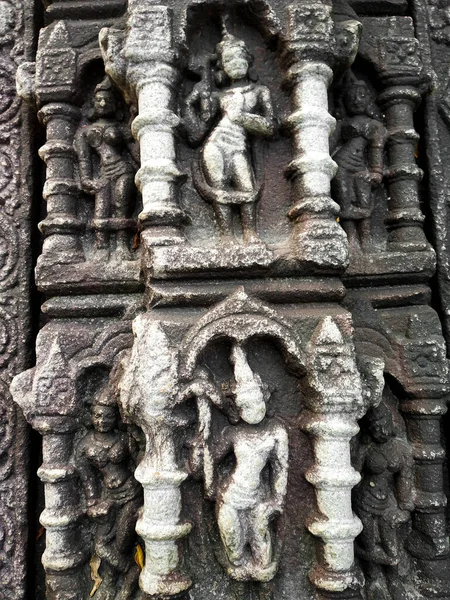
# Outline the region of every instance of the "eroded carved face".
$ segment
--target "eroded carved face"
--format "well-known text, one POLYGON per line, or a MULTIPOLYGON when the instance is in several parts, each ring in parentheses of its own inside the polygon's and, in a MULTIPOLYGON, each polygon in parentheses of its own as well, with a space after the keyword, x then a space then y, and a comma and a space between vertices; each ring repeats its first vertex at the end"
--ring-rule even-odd
POLYGON ((346 92, 345 97, 345 101, 347 112, 351 115, 357 115, 364 114, 367 108, 370 101, 369 93, 366 87, 362 85, 358 85, 351 88, 346 92))
POLYGON ((380 443, 384 443, 388 441, 394 434, 393 423, 390 417, 386 416, 371 423, 369 428, 372 437, 376 442, 380 443))
POLYGON ((244 78, 248 75, 249 65, 248 56, 245 48, 237 45, 229 45, 224 48, 221 55, 223 69, 227 76, 233 81, 239 80, 244 78))
POLYGON ((100 90, 95 93, 94 100, 94 110, 96 115, 100 117, 105 117, 114 115, 116 109, 114 96, 111 92, 104 90, 100 90))
POLYGON ((266 406, 263 393, 259 386, 255 385, 256 386, 248 386, 248 388, 237 393, 235 399, 235 403, 239 411, 240 417, 249 424, 258 424, 263 420, 266 414, 266 406))
POLYGON ((92 419, 92 423, 94 427, 98 432, 105 433, 113 431, 117 423, 117 409, 112 406, 106 406, 102 405, 94 404, 91 410, 92 419))

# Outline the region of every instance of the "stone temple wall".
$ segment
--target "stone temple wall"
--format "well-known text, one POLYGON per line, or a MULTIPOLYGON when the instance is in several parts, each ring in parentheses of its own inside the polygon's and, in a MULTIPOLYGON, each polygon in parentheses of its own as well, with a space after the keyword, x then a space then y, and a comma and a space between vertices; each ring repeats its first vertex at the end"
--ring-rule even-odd
POLYGON ((450 169, 450 9, 445 0, 181 0, 46 0, 0 0, 0 600, 99 600, 310 600, 450 600, 450 549, 446 509, 448 490, 446 411, 450 385, 448 351, 450 340, 450 169))

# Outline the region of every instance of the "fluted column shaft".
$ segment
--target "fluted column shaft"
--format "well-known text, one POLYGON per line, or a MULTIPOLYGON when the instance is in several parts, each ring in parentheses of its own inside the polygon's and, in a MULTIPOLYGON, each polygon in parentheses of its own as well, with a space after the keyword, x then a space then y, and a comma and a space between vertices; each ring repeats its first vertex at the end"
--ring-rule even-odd
POLYGON ((360 476, 351 465, 350 450, 350 439, 360 431, 353 416, 345 413, 318 414, 310 413, 304 416, 303 427, 313 438, 315 464, 306 474, 306 479, 315 487, 318 512, 322 517, 318 516, 310 521, 308 525, 309 532, 323 539, 322 562, 317 564, 309 576, 315 586, 321 590, 333 592, 341 592, 349 588, 359 587, 360 581, 356 576, 354 569, 354 540, 362 529, 362 524, 352 511, 351 500, 351 490, 360 480, 360 476))
POLYGON ((344 341, 342 334, 331 317, 327 317, 318 324, 309 346, 307 366, 310 390, 307 394, 307 409, 302 414, 300 426, 312 436, 315 464, 306 472, 306 478, 315 487, 317 508, 312 514, 307 525, 310 532, 321 539, 318 550, 316 563, 310 574, 310 579, 317 589, 319 597, 333 595, 340 598, 357 593, 362 584, 362 577, 354 564, 354 541, 362 529, 362 524, 352 510, 352 489, 360 480, 360 475, 351 465, 350 440, 359 430, 357 423, 363 404, 360 376, 356 367, 354 349, 348 341, 344 341))
POLYGON ((137 317, 133 322, 134 342, 130 355, 124 359, 124 369, 120 385, 120 400, 124 413, 143 430, 146 438, 145 453, 135 472, 135 478, 142 484, 144 491, 144 502, 135 529, 145 542, 146 561, 140 577, 140 589, 146 594, 162 597, 176 596, 189 588, 193 583, 183 571, 179 542, 191 529, 191 524, 181 521, 182 502, 180 486, 187 476, 187 472, 178 466, 179 457, 176 450, 177 428, 187 425, 187 420, 174 415, 175 398, 178 393, 178 360, 177 351, 167 334, 162 323, 153 319, 149 312, 137 317))
POLYGON ((75 470, 71 462, 73 442, 73 432, 70 428, 59 433, 48 432, 48 420, 45 427, 40 429, 43 439, 43 463, 38 471, 38 475, 44 484, 45 494, 45 508, 41 515, 40 520, 46 531, 46 546, 42 558, 42 562, 46 572, 47 589, 55 594, 62 593, 69 600, 82 600, 83 596, 81 582, 79 588, 73 585, 73 578, 77 577, 75 569, 81 565, 86 559, 80 532, 78 528, 81 515, 78 482, 75 470))
POLYGON ((151 0, 130 0, 128 4, 128 15, 126 32, 109 27, 100 31, 100 41, 105 63, 105 70, 128 97, 132 97, 137 103, 138 113, 132 124, 133 135, 139 141, 141 166, 136 175, 136 183, 142 194, 143 209, 139 216, 143 243, 146 247, 172 245, 182 243, 184 238, 181 228, 185 216, 179 207, 177 199, 177 185, 181 176, 176 163, 175 130, 180 120, 175 113, 175 87, 178 80, 178 74, 172 28, 172 11, 167 6, 154 4, 151 0))

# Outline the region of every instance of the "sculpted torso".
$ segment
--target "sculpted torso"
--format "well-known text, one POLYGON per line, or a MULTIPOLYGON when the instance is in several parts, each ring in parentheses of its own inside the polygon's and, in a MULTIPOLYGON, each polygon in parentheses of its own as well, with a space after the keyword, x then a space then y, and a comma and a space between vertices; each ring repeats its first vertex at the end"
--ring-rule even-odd
POLYGON ((247 509, 253 507, 267 495, 271 492, 262 486, 262 473, 276 447, 279 437, 287 437, 284 429, 276 422, 265 421, 257 426, 243 425, 229 428, 224 432, 224 436, 229 438, 236 460, 236 465, 233 473, 222 497, 224 502, 230 503, 237 509, 247 509))

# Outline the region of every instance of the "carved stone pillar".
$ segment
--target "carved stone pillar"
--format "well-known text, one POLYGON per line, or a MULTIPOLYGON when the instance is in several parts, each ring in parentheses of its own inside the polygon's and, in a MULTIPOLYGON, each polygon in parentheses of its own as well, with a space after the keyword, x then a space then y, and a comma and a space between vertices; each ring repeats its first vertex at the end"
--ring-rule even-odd
POLYGON ((125 414, 142 428, 146 437, 145 454, 134 475, 144 488, 144 505, 135 529, 145 542, 146 561, 140 577, 140 587, 144 593, 152 595, 176 595, 188 589, 192 583, 189 577, 180 571, 181 556, 178 541, 191 531, 191 524, 181 522, 181 498, 180 485, 189 475, 177 465, 174 430, 185 424, 172 414, 178 391, 177 354, 161 324, 152 321, 150 314, 136 318, 133 324, 135 341, 131 355, 126 365, 120 385, 120 400, 125 414))
POLYGON ((408 545, 408 549, 417 561, 420 589, 425 596, 435 598, 450 598, 450 551, 446 520, 446 511, 447 499, 445 493, 443 465, 445 457, 445 452, 441 444, 441 418, 447 412, 446 397, 448 390, 448 367, 443 340, 428 336, 417 316, 411 316, 407 336, 401 344, 402 361, 406 368, 408 379, 406 384, 407 398, 400 406, 407 425, 408 437, 412 444, 415 464, 415 493, 414 500, 416 508, 413 518, 413 533, 408 545))
POLYGON ((47 129, 47 142, 39 151, 40 156, 47 164, 47 176, 42 195, 47 202, 47 218, 38 225, 44 235, 43 252, 48 253, 54 256, 63 255, 64 262, 80 262, 83 258, 79 237, 77 233, 82 227, 76 216, 76 209, 75 204, 79 191, 74 178, 74 162, 75 154, 73 146, 69 140, 73 139, 79 117, 79 109, 71 104, 63 103, 50 103, 43 106, 39 112, 39 116, 43 124, 47 129))
POLYGON ((388 228, 388 249, 395 251, 414 251, 426 249, 428 245, 422 229, 424 218, 419 206, 418 187, 423 172, 417 167, 415 158, 419 137, 414 127, 414 112, 421 100, 421 95, 418 88, 421 83, 421 64, 417 54, 417 39, 391 37, 384 40, 381 45, 381 50, 385 60, 381 74, 385 87, 378 100, 385 115, 388 137, 387 143, 389 162, 389 167, 386 175, 388 184, 389 193, 388 214, 386 220, 388 228))
POLYGON ((309 373, 308 378, 312 393, 308 398, 308 409, 302 416, 301 425, 313 437, 315 464, 305 475, 316 491, 317 511, 308 524, 309 531, 322 539, 323 546, 318 552, 318 562, 309 577, 319 592, 343 592, 348 589, 359 589, 363 583, 361 574, 355 571, 353 542, 362 529, 361 522, 352 511, 351 490, 360 480, 360 476, 350 464, 350 439, 358 433, 357 417, 363 412, 363 400, 360 376, 356 367, 354 349, 345 343, 338 327, 331 317, 326 317, 318 325, 311 340, 308 353, 309 373))
POLYGON ((172 10, 165 6, 157 6, 150 2, 129 2, 127 34, 123 41, 123 32, 115 29, 101 30, 100 41, 105 62, 106 71, 126 94, 130 94, 137 100, 138 114, 133 123, 132 131, 140 146, 141 166, 136 175, 136 183, 142 194, 143 209, 139 216, 145 244, 151 246, 180 244, 184 239, 180 227, 185 217, 177 202, 177 184, 182 176, 176 164, 175 133, 179 120, 174 111, 174 95, 178 74, 175 64, 176 55, 174 47, 172 29, 172 10), (152 30, 152 42, 148 43, 148 30, 152 30), (120 43, 124 59, 119 59, 120 43))
POLYGON ((291 240, 292 249, 297 259, 322 267, 342 268, 347 264, 348 252, 346 235, 337 222, 339 207, 330 196, 330 182, 336 172, 337 166, 330 156, 329 137, 335 126, 335 120, 328 112, 328 87, 333 75, 331 66, 334 40, 331 7, 325 4, 312 4, 303 6, 289 6, 288 11, 288 41, 286 49, 286 60, 289 68, 287 78, 292 87, 292 101, 293 111, 287 122, 292 129, 294 156, 288 171, 293 180, 294 205, 288 214, 294 222, 294 229, 291 240))
POLYGON ((47 178, 42 195, 47 202, 47 216, 39 226, 44 235, 43 252, 56 263, 76 263, 84 260, 79 234, 83 224, 78 220, 76 206, 79 190, 74 178, 74 157, 73 140, 80 113, 78 108, 71 102, 74 95, 77 64, 76 52, 70 47, 70 38, 64 23, 58 23, 52 30, 41 35, 35 63, 23 63, 18 72, 17 79, 19 94, 29 102, 35 102, 40 109, 39 116, 43 124, 47 129, 47 141, 40 151, 40 156, 47 164, 47 178))
POLYGON ((29 370, 16 377, 11 387, 13 398, 23 410, 27 419, 43 437, 43 463, 38 472, 39 477, 45 486, 45 507, 40 520, 46 531, 46 548, 42 557, 42 561, 46 574, 48 597, 58 599, 63 597, 69 600, 82 600, 83 596, 81 581, 77 586, 77 578, 82 574, 76 571, 76 567, 80 566, 86 558, 78 527, 81 514, 77 478, 74 467, 71 463, 73 444, 73 435, 77 428, 76 416, 78 412, 74 386, 69 374, 69 366, 62 352, 57 337, 52 340, 44 340, 43 355, 47 357, 34 369, 29 370))
POLYGON ((388 230, 388 250, 406 252, 425 250, 429 248, 423 230, 424 217, 420 208, 418 191, 422 173, 416 162, 416 155, 419 136, 414 127, 414 112, 421 100, 421 88, 425 82, 422 64, 419 54, 418 42, 415 38, 412 20, 404 17, 387 17, 383 19, 370 19, 369 35, 361 42, 362 54, 373 63, 384 88, 377 99, 383 111, 388 132, 387 148, 388 168, 385 174, 388 186, 388 211, 386 219, 388 230))

